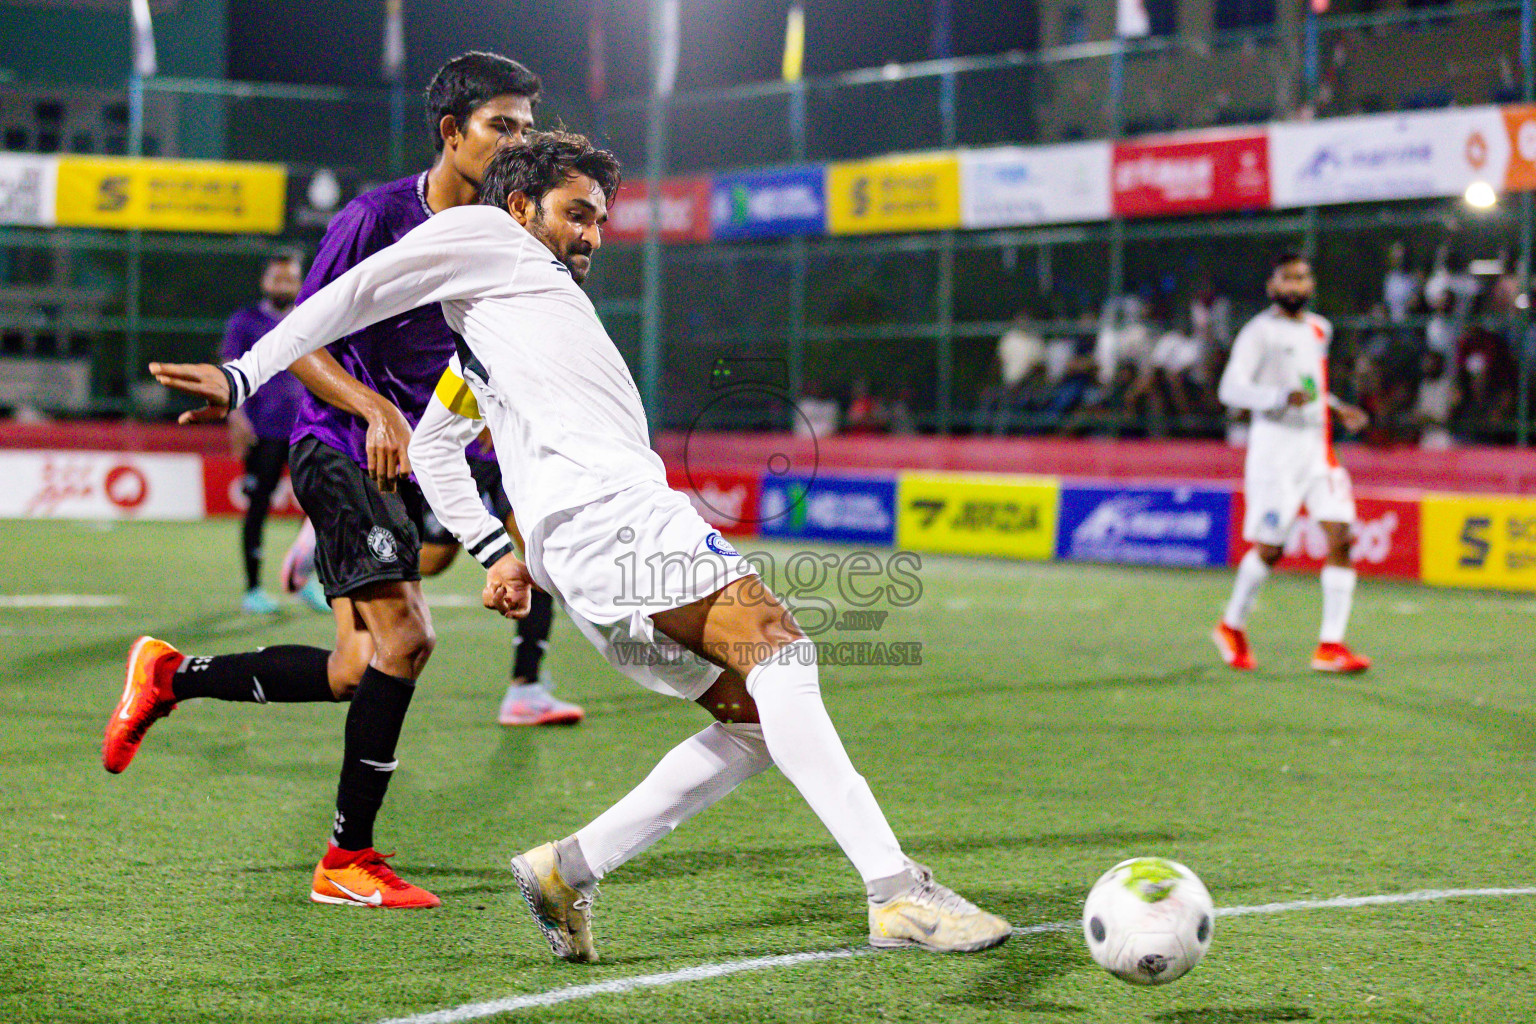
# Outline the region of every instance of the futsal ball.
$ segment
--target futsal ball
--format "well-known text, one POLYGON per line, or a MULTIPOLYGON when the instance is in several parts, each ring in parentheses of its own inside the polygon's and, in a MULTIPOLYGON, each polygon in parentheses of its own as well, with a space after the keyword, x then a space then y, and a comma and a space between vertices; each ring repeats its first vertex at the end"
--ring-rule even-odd
POLYGON ((1143 985, 1161 985, 1174 981, 1196 966, 1209 947, 1213 934, 1214 908, 1207 889, 1189 867, 1164 858, 1146 857, 1123 861, 1105 873, 1094 885, 1084 906, 1083 923, 1086 942, 1093 958, 1102 967, 1126 982, 1143 985))

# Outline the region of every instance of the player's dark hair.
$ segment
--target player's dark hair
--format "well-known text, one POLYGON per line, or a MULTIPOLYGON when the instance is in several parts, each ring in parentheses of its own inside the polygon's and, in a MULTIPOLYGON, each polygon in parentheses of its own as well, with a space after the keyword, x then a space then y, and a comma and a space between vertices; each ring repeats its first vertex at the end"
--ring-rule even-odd
POLYGON ((302 267, 305 262, 304 252, 295 247, 284 247, 270 251, 263 263, 263 269, 279 263, 296 263, 302 267))
POLYGON ((1272 268, 1272 272, 1277 271, 1290 264, 1300 262, 1308 262, 1307 258, 1298 251, 1288 250, 1283 252, 1273 261, 1272 268))
POLYGON ((480 203, 506 209, 510 196, 521 191, 538 207, 547 192, 559 187, 573 174, 583 174, 598 184, 608 202, 612 204, 622 179, 621 166, 612 152, 596 149, 586 137, 573 133, 552 131, 526 133, 523 146, 502 148, 493 157, 484 171, 480 187, 480 203))
POLYGON ((525 66, 508 58, 488 52, 471 51, 451 59, 437 71, 426 90, 426 112, 435 149, 440 152, 445 144, 439 128, 443 116, 452 115, 461 126, 481 106, 495 97, 509 94, 528 97, 532 106, 537 106, 541 90, 541 79, 525 66))

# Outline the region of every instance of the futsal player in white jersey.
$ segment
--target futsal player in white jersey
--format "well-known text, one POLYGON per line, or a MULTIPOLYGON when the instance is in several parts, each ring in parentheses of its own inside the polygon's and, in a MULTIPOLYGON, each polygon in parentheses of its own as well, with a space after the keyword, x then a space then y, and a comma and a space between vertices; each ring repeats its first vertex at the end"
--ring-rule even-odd
POLYGON ((1244 482, 1245 514, 1242 538, 1253 545, 1240 561, 1231 600, 1211 636, 1226 664, 1246 671, 1256 666, 1246 636, 1246 623, 1257 592, 1282 554, 1288 536, 1303 506, 1324 532, 1329 546, 1325 565, 1321 572, 1322 622, 1311 664, 1318 671, 1357 673, 1370 667, 1370 659, 1352 652, 1344 642, 1357 576, 1349 558, 1355 510, 1349 474, 1338 462, 1332 442, 1332 413, 1337 413, 1346 431, 1357 432, 1368 423, 1367 413, 1329 393, 1327 360, 1332 328, 1327 319, 1306 310, 1316 288, 1309 261, 1290 252, 1277 260, 1267 286, 1272 305, 1252 319, 1239 333, 1219 386, 1219 398, 1228 407, 1249 410, 1251 418, 1244 482))
POLYGON ((814 645, 754 572, 665 480, 665 467, 649 445, 645 414, 631 374, 581 288, 620 177, 617 161, 579 136, 545 132, 493 157, 481 182, 481 205, 445 210, 316 293, 236 363, 214 366, 154 366, 161 382, 230 408, 297 357, 395 312, 438 301, 460 342, 456 366, 474 406, 439 389, 410 444, 410 462, 435 514, 487 569, 484 604, 512 618, 524 613, 534 585, 563 603, 572 621, 616 669, 652 691, 700 703, 716 721, 669 752, 636 788, 580 831, 514 857, 513 873, 553 951, 569 961, 596 961, 589 918, 598 880, 768 766, 777 765, 826 826, 865 882, 872 944, 966 951, 998 945, 1012 932, 1007 922, 970 904, 905 855, 864 779, 853 767, 821 700, 814 645), (506 490, 525 543, 526 564, 515 555, 512 540, 479 499, 463 452, 483 422, 491 431, 506 490))

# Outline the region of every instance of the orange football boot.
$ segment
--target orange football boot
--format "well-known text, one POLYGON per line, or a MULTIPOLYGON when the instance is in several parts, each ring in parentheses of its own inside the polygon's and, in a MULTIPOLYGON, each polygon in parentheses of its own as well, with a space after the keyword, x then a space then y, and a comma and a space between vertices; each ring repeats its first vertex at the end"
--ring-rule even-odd
POLYGON ((1372 663, 1370 658, 1355 653, 1342 643, 1320 642, 1312 656, 1311 667, 1316 671, 1350 674, 1363 672, 1370 668, 1372 663))
POLYGON ((1212 633, 1211 638, 1225 663, 1234 669, 1247 671, 1254 669, 1256 664, 1249 647, 1245 631, 1231 627, 1223 621, 1219 621, 1212 633))
POLYGON ((169 644, 152 637, 142 635, 134 644, 127 657, 125 689, 106 727, 102 750, 103 767, 110 773, 120 773, 131 763, 150 725, 173 710, 176 704, 171 687, 171 677, 185 657, 169 644))
POLYGON ((439 906, 442 902, 436 895, 402 880, 385 862, 392 854, 381 854, 372 848, 356 851, 341 850, 332 843, 315 870, 310 897, 312 901, 325 904, 391 908, 422 908, 439 906))

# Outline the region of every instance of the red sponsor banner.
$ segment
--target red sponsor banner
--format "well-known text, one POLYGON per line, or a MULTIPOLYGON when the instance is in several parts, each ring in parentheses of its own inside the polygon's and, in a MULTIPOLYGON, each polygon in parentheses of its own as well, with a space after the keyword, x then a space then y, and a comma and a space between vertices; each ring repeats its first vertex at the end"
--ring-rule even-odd
MULTIPOLYGON (((710 215, 711 183, 708 177, 662 179, 660 187, 660 236, 663 242, 702 242, 710 239, 710 215)), ((602 230, 607 239, 627 241, 644 240, 646 231, 651 183, 643 178, 623 182, 609 212, 609 218, 602 230)))
MULTIPOLYGON (((249 503, 242 489, 244 470, 243 462, 230 456, 205 456, 203 460, 204 502, 207 516, 244 515, 249 503)), ((285 471, 272 497, 270 515, 300 517, 304 514, 293 495, 289 477, 285 471)))
POLYGON ((1170 136, 1146 141, 1117 142, 1114 146, 1112 170, 1112 202, 1115 215, 1135 217, 1177 215, 1264 208, 1271 206, 1267 133, 1259 130, 1170 136))
MULTIPOLYGON (((1420 576, 1420 501, 1416 498, 1362 496, 1356 492, 1357 520, 1351 554, 1356 569, 1363 575, 1379 576, 1418 580, 1420 576)), ((1321 527, 1303 510, 1285 546, 1285 554, 1277 568, 1314 571, 1322 567, 1327 551, 1326 538, 1321 527)), ((1242 538, 1242 527, 1246 506, 1240 488, 1234 492, 1231 526, 1231 563, 1235 564, 1249 546, 1242 538)))
POLYGON ((759 531, 759 479, 756 473, 729 471, 688 471, 681 468, 668 468, 668 485, 686 494, 700 515, 722 533, 739 536, 755 536, 759 531))

